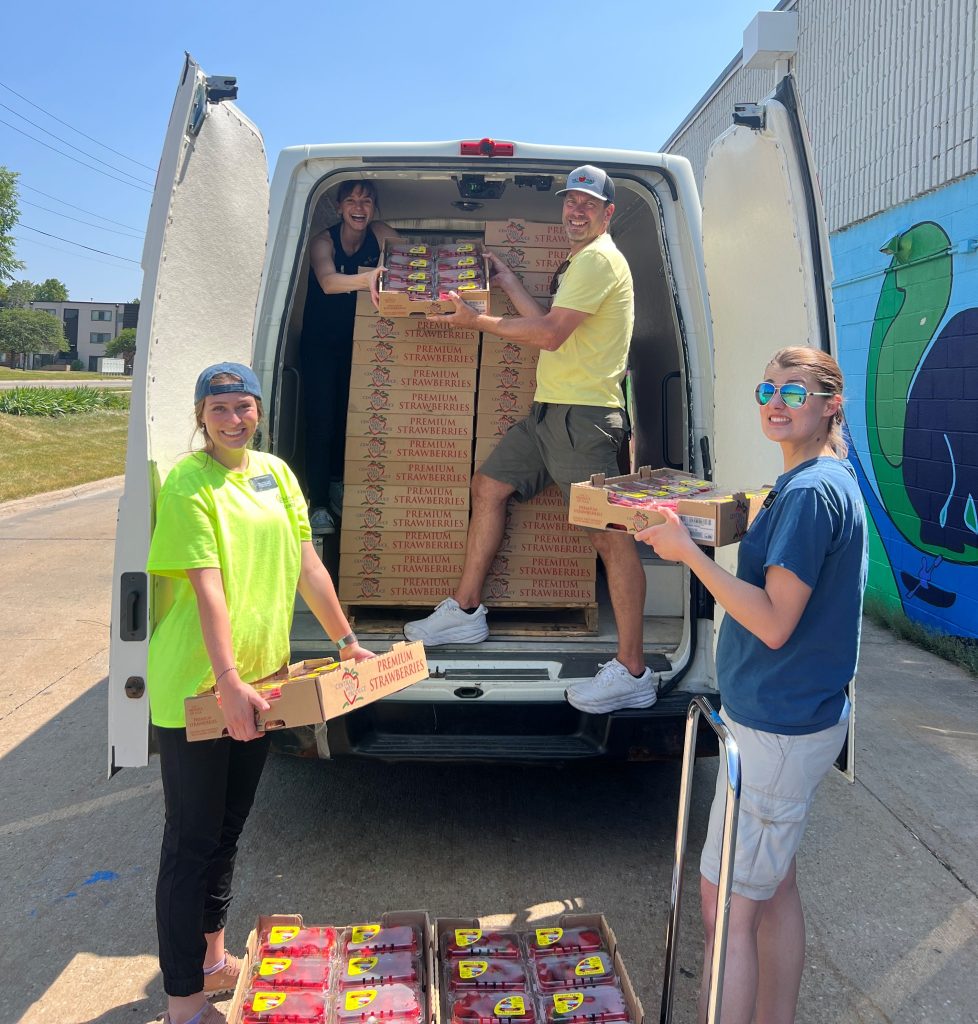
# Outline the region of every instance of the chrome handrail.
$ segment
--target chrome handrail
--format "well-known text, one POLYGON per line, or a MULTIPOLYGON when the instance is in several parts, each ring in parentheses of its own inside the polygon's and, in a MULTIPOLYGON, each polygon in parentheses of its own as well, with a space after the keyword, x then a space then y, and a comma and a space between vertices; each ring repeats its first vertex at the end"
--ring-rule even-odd
POLYGON ((671 1024, 677 963, 677 953, 693 771, 695 764, 695 747, 699 717, 703 713, 723 745, 726 764, 726 792, 717 901, 716 922, 713 945, 707 1016, 707 1024, 718 1024, 720 1017, 730 898, 741 788, 740 752, 735 740, 718 714, 704 697, 695 697, 688 707, 671 892, 671 906, 666 938, 664 979, 660 1011, 660 1024, 671 1024))

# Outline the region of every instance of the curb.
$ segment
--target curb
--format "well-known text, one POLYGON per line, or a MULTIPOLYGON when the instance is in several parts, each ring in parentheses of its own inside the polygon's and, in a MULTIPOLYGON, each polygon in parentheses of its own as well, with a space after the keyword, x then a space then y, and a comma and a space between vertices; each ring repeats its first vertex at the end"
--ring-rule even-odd
POLYGON ((0 503, 0 518, 5 518, 12 515, 52 505, 75 498, 97 494, 121 486, 125 479, 124 474, 78 485, 77 486, 30 496, 0 503))

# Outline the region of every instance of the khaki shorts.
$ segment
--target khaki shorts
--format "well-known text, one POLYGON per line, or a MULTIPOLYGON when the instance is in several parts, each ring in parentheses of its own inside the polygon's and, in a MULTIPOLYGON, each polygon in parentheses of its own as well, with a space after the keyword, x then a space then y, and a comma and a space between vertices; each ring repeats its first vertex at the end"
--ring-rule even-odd
POLYGON ((543 403, 533 403, 530 414, 510 428, 480 467, 479 472, 496 480, 513 486, 519 501, 528 500, 555 481, 569 501, 571 483, 586 481, 594 472, 616 477, 620 472, 617 459, 619 449, 628 431, 627 415, 622 409, 543 403))
MULTIPOLYGON (((848 718, 825 730, 807 735, 787 735, 764 732, 746 727, 724 716, 723 720, 740 748, 742 781, 732 888, 734 892, 757 901, 770 899, 786 876, 800 845, 817 787, 839 754, 848 729, 848 718)), ((700 872, 709 881, 718 884, 726 786, 725 759, 721 757, 707 835, 701 858, 700 872)))

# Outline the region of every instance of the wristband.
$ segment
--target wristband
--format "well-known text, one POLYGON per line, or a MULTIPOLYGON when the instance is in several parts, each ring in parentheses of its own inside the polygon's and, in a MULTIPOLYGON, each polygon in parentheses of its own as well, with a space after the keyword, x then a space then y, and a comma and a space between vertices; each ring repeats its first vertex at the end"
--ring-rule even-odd
POLYGON ((233 665, 225 669, 220 674, 216 676, 215 681, 215 688, 220 679, 222 678, 227 674, 232 671, 236 671, 237 666, 233 665))
POLYGON ((337 647, 341 652, 346 647, 355 645, 359 642, 356 635, 353 631, 340 638, 336 641, 337 647))

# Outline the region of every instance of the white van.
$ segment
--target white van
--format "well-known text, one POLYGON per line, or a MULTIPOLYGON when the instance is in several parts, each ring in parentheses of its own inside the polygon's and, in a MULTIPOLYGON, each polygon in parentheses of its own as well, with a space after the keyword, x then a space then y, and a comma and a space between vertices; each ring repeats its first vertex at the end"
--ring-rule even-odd
MULTIPOLYGON (((835 353, 828 245, 807 142, 790 77, 763 103, 738 105, 730 128, 711 147, 702 206, 688 161, 663 154, 490 141, 300 146, 282 151, 270 187, 260 132, 233 106, 234 79, 211 79, 188 57, 179 84, 158 175, 142 261, 144 272, 125 480, 116 544, 109 691, 109 769, 146 764, 148 753, 147 647, 167 583, 145 573, 155 497, 170 467, 191 447, 193 383, 202 367, 222 359, 251 363, 263 382, 267 417, 258 442, 304 474, 303 419, 322 382, 302 381, 298 351, 307 277, 309 239, 333 214, 332 199, 343 180, 368 178, 378 183, 383 219, 404 233, 480 233, 489 219, 560 222, 560 202, 553 196, 572 167, 591 163, 608 170, 616 184, 616 211, 610 230, 633 272, 637 314, 630 356, 636 465, 675 466, 738 488, 770 483, 780 472, 779 449, 761 437, 752 391, 771 352, 786 344, 813 344, 835 353)), ((713 601, 689 573, 644 554, 651 589, 645 628, 646 660, 658 677, 660 698, 651 709, 595 716, 580 713, 564 702, 564 690, 615 654, 614 621, 604 594, 596 634, 571 636, 543 627, 533 636, 496 634, 480 646, 430 649, 431 679, 320 728, 291 731, 280 742, 294 751, 321 757, 352 755, 390 760, 561 763, 597 757, 651 760, 679 755, 691 696, 715 693, 713 601)), ((291 644, 295 659, 333 652, 308 611, 298 608, 291 644)), ((364 645, 380 651, 400 637, 399 626, 367 633, 357 624, 364 645)), ((731 567, 735 549, 720 548, 716 558, 731 567)))

